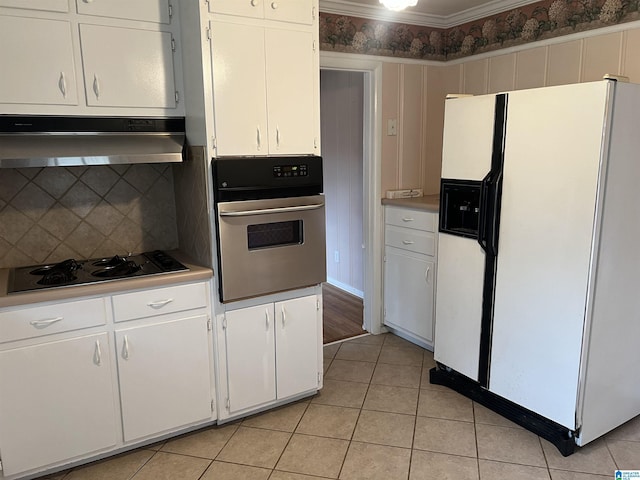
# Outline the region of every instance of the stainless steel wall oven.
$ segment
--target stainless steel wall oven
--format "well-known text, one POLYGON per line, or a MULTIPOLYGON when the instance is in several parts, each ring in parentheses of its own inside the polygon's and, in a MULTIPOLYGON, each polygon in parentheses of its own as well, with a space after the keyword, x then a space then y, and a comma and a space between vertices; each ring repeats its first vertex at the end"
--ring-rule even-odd
POLYGON ((213 159, 214 196, 216 220, 220 299, 223 303, 317 284, 326 281, 325 241, 325 212, 322 176, 322 158, 315 156, 299 157, 248 157, 213 159))

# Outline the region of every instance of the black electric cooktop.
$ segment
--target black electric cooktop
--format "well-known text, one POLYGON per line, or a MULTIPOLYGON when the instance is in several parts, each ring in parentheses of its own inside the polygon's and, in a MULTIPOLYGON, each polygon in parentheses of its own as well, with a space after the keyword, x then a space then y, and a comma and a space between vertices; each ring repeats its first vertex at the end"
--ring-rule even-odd
POLYGON ((42 289, 73 286, 91 283, 124 279, 129 278, 187 270, 188 268, 163 251, 158 250, 135 255, 121 256, 83 260, 68 259, 56 264, 38 265, 11 269, 9 275, 8 294, 42 289))

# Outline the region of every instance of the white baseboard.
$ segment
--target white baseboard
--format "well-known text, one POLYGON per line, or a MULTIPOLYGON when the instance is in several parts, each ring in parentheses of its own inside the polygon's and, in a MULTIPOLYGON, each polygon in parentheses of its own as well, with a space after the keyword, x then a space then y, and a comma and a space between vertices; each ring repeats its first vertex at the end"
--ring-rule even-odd
POLYGON ((349 293, 362 299, 364 297, 364 293, 361 291, 356 289, 351 286, 338 281, 338 280, 331 278, 327 278, 327 283, 328 283, 335 287, 345 291, 349 293))

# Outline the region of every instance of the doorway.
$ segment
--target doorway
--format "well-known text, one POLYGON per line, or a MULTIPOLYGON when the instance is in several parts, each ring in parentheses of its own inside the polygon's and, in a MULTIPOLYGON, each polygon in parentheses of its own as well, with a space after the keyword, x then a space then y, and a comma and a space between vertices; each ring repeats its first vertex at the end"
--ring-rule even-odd
POLYGON ((325 167, 325 192, 327 208, 327 275, 329 284, 324 287, 326 331, 331 330, 331 321, 341 322, 339 326, 345 327, 344 320, 353 324, 346 333, 343 328, 337 328, 334 337, 325 335, 325 343, 369 332, 381 333, 381 276, 382 244, 380 190, 380 130, 379 108, 381 96, 381 63, 364 60, 348 55, 335 55, 321 51, 321 108, 322 154, 325 167), (355 318, 353 312, 359 313, 355 318))
POLYGON ((364 266, 363 261, 363 176, 364 154, 363 130, 364 126, 364 73, 339 70, 321 70, 320 78, 321 120, 321 129, 326 219, 327 281, 323 287, 324 309, 324 343, 330 343, 366 333, 363 329, 364 266))

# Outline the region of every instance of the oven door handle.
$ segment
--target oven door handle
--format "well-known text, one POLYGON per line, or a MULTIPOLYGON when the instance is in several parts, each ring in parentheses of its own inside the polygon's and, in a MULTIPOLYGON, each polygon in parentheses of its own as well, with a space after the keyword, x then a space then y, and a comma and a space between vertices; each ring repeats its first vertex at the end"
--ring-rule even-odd
POLYGON ((307 205, 287 207, 270 208, 266 209, 249 210, 239 211, 221 212, 218 214, 222 217, 231 217, 248 216, 266 214, 304 211, 318 209, 324 207, 324 204, 310 204, 312 205, 307 205))

